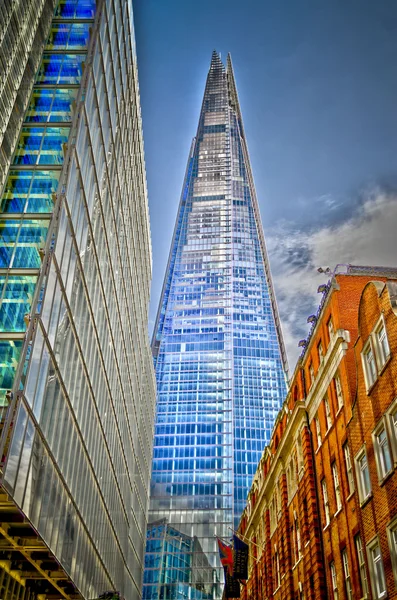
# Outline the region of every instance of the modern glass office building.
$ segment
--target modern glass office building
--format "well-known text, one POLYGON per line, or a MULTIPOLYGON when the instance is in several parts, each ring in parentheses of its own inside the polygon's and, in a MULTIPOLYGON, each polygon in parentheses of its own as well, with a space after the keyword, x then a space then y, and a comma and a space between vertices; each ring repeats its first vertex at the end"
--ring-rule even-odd
POLYGON ((15 600, 33 598, 94 598, 106 590, 116 589, 128 600, 141 598, 141 590, 155 412, 155 380, 147 329, 151 260, 150 238, 132 7, 132 0, 4 0, 0 5, 0 86, 1 115, 0 255, 0 597, 15 600))
POLYGON ((286 392, 285 376, 287 365, 241 115, 230 57, 225 68, 218 54, 214 51, 207 80, 197 133, 191 148, 152 345, 158 388, 155 442, 143 597, 147 600, 187 598, 199 600, 221 598, 223 573, 219 563, 216 536, 230 539, 232 527, 238 522, 259 460, 286 392), (206 558, 194 560, 195 548, 206 558))

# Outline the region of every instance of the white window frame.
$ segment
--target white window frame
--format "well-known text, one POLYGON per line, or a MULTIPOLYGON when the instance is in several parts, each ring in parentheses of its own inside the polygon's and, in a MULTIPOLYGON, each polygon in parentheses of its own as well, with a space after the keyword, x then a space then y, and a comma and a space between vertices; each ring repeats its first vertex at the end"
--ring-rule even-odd
POLYGON ((324 398, 324 402, 325 414, 326 419, 327 431, 332 427, 332 418, 330 405, 329 400, 327 394, 324 398))
POLYGON ((393 461, 393 457, 386 420, 382 418, 372 433, 374 452, 379 481, 382 482, 392 471, 394 466, 393 461), (387 467, 385 453, 385 448, 389 455, 390 465, 388 469, 387 467), (381 442, 379 438, 383 431, 385 436, 381 442))
POLYGON ((335 496, 336 500, 337 512, 341 510, 342 508, 342 498, 339 480, 339 477, 336 462, 333 462, 332 467, 332 471, 334 487, 335 496))
POLYGON ((338 412, 343 407, 344 403, 342 388, 339 372, 334 376, 335 390, 337 398, 338 408, 338 412))
POLYGON ((302 555, 302 544, 301 537, 299 520, 296 511, 294 511, 293 532, 294 557, 294 564, 296 564, 300 559, 302 555))
POLYGON ((382 555, 378 537, 376 536, 371 542, 367 544, 367 554, 370 573, 371 585, 374 600, 381 600, 387 597, 387 587, 385 574, 382 555), (378 565, 380 565, 383 581, 380 583, 378 576, 378 565), (373 553, 378 549, 378 557, 376 560, 373 553))
POLYGON ((346 594, 348 600, 352 600, 353 598, 353 594, 351 578, 350 572, 347 552, 347 548, 342 549, 342 559, 344 574, 346 594))
POLYGON ((317 449, 318 449, 322 446, 321 430, 320 422, 318 416, 317 414, 314 418, 316 431, 317 449))
POLYGON ((346 471, 348 483, 349 493, 349 497, 355 490, 355 485, 354 478, 353 465, 351 457, 350 449, 347 442, 346 442, 343 447, 344 456, 345 460, 346 471))
POLYGON ((397 587, 397 515, 387 526, 386 531, 387 529, 387 534, 389 547, 392 566, 393 573, 396 587, 397 587))
POLYGON ((326 480, 324 477, 321 482, 322 493, 323 499, 323 503, 325 518, 325 524, 324 528, 328 526, 330 522, 330 510, 328 494, 326 480))
POLYGON ((274 591, 275 591, 280 587, 281 583, 280 562, 278 550, 276 544, 274 547, 274 558, 275 568, 276 574, 275 572, 276 578, 276 587, 274 591))
POLYGON ((329 564, 331 575, 331 580, 333 595, 334 600, 338 600, 339 596, 338 592, 337 575, 336 571, 335 562, 333 561, 329 564))
POLYGON ((376 350, 378 369, 382 370, 389 358, 391 354, 390 348, 385 321, 383 315, 382 315, 375 327, 373 331, 374 345, 376 350), (384 339, 386 342, 386 350, 384 347, 379 337, 379 333, 383 330, 384 332, 384 339))
POLYGON ((386 413, 386 418, 389 432, 390 436, 390 440, 394 465, 396 465, 397 461, 397 397, 393 402, 389 408, 386 413))
POLYGON ((355 457, 355 462, 356 472, 358 484, 358 488, 360 503, 364 503, 372 494, 372 485, 370 477, 369 466, 365 446, 363 446, 360 450, 355 457), (361 462, 365 456, 366 468, 368 472, 369 485, 369 489, 365 489, 365 478, 363 475, 364 470, 363 469, 361 462))
POLYGON ((362 598, 364 599, 368 598, 369 591, 367 575, 365 561, 365 555, 361 537, 360 534, 356 534, 354 538, 355 547, 356 547, 357 560, 358 562, 360 579, 362 591, 362 598))
POLYGON ((378 376, 378 371, 376 359, 376 354, 372 342, 371 336, 370 336, 363 348, 361 355, 364 374, 365 381, 367 390, 369 392, 377 380, 378 376), (371 353, 372 359, 370 363, 367 358, 371 353), (369 365, 373 364, 373 368, 369 365))
POLYGON ((314 383, 315 375, 313 363, 311 362, 309 366, 309 371, 310 383, 310 387, 314 383))
POLYGON ((332 315, 328 318, 327 326, 330 342, 332 342, 335 332, 333 322, 332 315))

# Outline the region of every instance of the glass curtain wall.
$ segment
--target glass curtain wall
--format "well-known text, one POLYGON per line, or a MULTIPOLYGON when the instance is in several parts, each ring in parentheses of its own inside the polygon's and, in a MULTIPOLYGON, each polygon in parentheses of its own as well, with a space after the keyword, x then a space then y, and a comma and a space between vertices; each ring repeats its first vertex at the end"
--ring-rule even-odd
POLYGON ((227 539, 238 522, 259 460, 286 392, 285 375, 287 365, 243 127, 230 57, 225 68, 218 54, 214 52, 208 76, 197 134, 191 149, 152 345, 158 389, 154 456, 151 488, 150 523, 165 523, 156 527, 149 525, 147 542, 144 599, 149 600, 182 598, 197 599, 221 598, 223 573, 219 562, 216 535, 227 539), (164 527, 178 532, 182 539, 197 539, 198 556, 205 556, 205 560, 184 557, 183 548, 170 544, 164 549, 164 527))
POLYGON ((149 225, 132 7, 131 0, 58 0, 52 22, 1 199, 0 230, 0 388, 2 412, 1 430, 1 484, 31 523, 84 597, 93 599, 106 590, 116 589, 128 600, 141 598, 155 404, 155 382, 147 329, 151 260, 149 225))

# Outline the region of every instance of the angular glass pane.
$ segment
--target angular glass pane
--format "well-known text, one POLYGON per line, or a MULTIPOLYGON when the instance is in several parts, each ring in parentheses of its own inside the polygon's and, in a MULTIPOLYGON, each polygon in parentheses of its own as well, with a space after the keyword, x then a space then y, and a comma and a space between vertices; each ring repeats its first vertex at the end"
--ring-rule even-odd
POLYGON ((55 93, 55 97, 51 108, 51 112, 49 115, 49 122, 69 122, 72 120, 72 116, 73 112, 72 105, 75 100, 77 96, 78 90, 74 89, 70 90, 71 89, 58 89, 55 93))
POLYGON ((44 128, 23 128, 19 139, 14 159, 14 164, 19 165, 29 164, 33 165, 36 164, 44 132, 44 128))
POLYGON ((41 164, 62 164, 64 159, 64 144, 66 144, 69 136, 69 128, 46 128, 45 134, 41 148, 38 163, 41 164))
POLYGON ((64 55, 64 58, 60 75, 59 80, 59 84, 80 84, 82 73, 82 64, 85 60, 85 55, 64 55))
POLYGON ((58 49, 66 49, 68 41, 71 28, 71 23, 61 23, 53 25, 46 45, 46 50, 58 49))
POLYGON ((54 84, 58 83, 59 77, 64 59, 64 55, 44 55, 43 59, 40 66, 38 74, 36 80, 37 83, 50 84, 54 84))
POLYGON ((60 173, 59 171, 37 171, 34 176, 29 195, 26 210, 26 212, 43 213, 51 213, 53 209, 53 195, 57 190, 59 181, 60 173))
POLYGON ((0 304, 0 331, 21 332, 26 331, 26 324, 24 318, 25 314, 30 312, 37 279, 37 277, 25 276, 9 276, 3 290, 2 298, 0 304))
POLYGON ((53 195, 57 190, 60 173, 58 171, 39 171, 35 172, 31 171, 16 171, 11 170, 6 183, 0 207, 1 212, 6 213, 38 212, 48 213, 53 211, 53 195))
POLYGON ((25 121, 28 122, 45 122, 48 120, 48 116, 50 112, 54 94, 54 90, 44 89, 35 89, 32 95, 27 113, 26 112, 25 121))
POLYGON ((80 23, 72 25, 70 34, 68 42, 68 49, 82 49, 88 47, 90 24, 86 23, 80 23))
POLYGON ((33 176, 33 171, 10 171, 5 187, 1 203, 1 212, 23 212, 33 176))
POLYGON ((20 357, 23 341, 19 340, 14 341, 10 340, 0 340, 0 397, 4 402, 5 391, 12 388, 16 371, 20 357))
POLYGON ((41 265, 40 250, 44 248, 49 225, 49 221, 22 221, 19 234, 12 265, 15 268, 40 268, 41 265))

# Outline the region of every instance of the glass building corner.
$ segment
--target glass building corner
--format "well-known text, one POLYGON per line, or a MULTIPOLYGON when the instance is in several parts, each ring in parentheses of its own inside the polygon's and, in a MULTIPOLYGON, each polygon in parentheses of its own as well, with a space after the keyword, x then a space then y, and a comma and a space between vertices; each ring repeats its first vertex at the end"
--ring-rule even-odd
MULTIPOLYGON (((117 589, 126 600, 141 598, 155 407, 155 380, 147 330, 151 259, 150 237, 132 9, 132 0, 58 0, 51 5, 42 0, 25 6, 31 27, 32 46, 26 64, 32 69, 31 82, 24 80, 29 92, 20 125, 4 112, 2 131, 15 140, 12 152, 2 154, 3 184, 0 180, 0 469, 1 522, 7 518, 7 528, 0 527, 0 544, 6 540, 15 566, 28 560, 32 578, 11 588, 12 574, 0 567, 0 592, 10 600, 21 600, 49 594, 66 600, 97 597, 106 590, 117 589), (40 561, 28 548, 35 536, 40 561), (38 28, 45 43, 37 45, 38 28), (39 18, 33 19, 31 8, 34 4, 39 18), (49 569, 39 568, 42 561, 49 569)), ((0 29, 12 26, 16 4, 6 0, 0 9, 0 29)), ((16 49, 25 41, 15 40, 16 49)), ((16 96, 23 91, 20 83, 16 96)))

